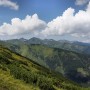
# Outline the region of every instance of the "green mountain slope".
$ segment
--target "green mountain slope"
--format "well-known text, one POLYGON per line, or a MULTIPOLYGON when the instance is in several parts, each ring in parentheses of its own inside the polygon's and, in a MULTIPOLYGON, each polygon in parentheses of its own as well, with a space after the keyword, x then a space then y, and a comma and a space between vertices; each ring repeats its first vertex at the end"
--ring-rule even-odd
MULTIPOLYGON (((45 46, 47 45, 43 45, 27 44, 24 39, 20 40, 16 39, 17 40, 11 40, 7 42, 7 41, 2 43, 2 45, 4 45, 15 52, 16 52, 30 59, 31 59, 36 62, 43 66, 44 66, 50 69, 58 72, 63 74, 66 77, 81 84, 85 84, 86 87, 86 85, 88 86, 90 85, 89 81, 90 83, 90 56, 88 55, 77 53, 72 51, 62 50, 64 49, 52 48, 45 46)), ((33 40, 34 41, 37 39, 33 40)))
POLYGON ((3 48, 1 45, 0 48, 0 90, 89 90, 89 88, 83 88, 73 82, 69 80, 64 78, 63 76, 43 67, 38 64, 37 64, 31 60, 21 56, 20 55, 13 52, 6 48, 3 48))
POLYGON ((21 47, 23 48, 19 49, 20 53, 20 54, 24 56, 32 59, 36 62, 44 66, 50 68, 48 69, 54 70, 61 73, 70 79, 71 79, 79 83, 85 83, 87 84, 90 80, 90 56, 77 53, 73 52, 60 49, 45 47, 47 46, 37 45, 32 45, 26 46, 27 45, 21 47))
POLYGON ((0 68, 0 90, 39 90, 39 88, 33 85, 27 84, 24 82, 20 80, 16 79, 11 75, 10 76, 10 72, 9 71, 5 71, 0 68))

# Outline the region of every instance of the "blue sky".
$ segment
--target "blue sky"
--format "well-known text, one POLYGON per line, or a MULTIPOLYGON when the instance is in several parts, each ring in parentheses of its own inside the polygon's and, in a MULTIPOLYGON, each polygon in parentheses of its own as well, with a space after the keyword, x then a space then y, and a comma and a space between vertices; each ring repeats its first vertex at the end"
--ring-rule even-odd
MULTIPOLYGON (((9 38, 7 39, 18 38, 24 37, 26 38, 30 38, 34 36, 42 38, 46 38, 61 39, 73 40, 77 41, 77 38, 80 41, 85 41, 89 42, 88 39, 88 33, 89 31, 87 27, 86 27, 87 26, 90 24, 87 22, 82 22, 85 23, 86 23, 86 25, 85 27, 83 27, 85 29, 86 28, 88 32, 87 32, 84 30, 81 30, 81 28, 77 25, 80 24, 81 25, 82 23, 78 23, 74 22, 81 14, 82 17, 81 11, 79 14, 79 10, 80 10, 84 11, 87 16, 86 10, 88 3, 89 5, 89 0, 5 0, 0 0, 0 38, 3 39, 4 39, 9 38), (65 28, 65 27, 70 25, 62 24, 61 22, 65 23, 66 22, 62 19, 65 18, 67 23, 72 23, 66 20, 68 20, 66 14, 67 16, 69 12, 70 13, 69 17, 73 12, 73 18, 74 20, 72 21, 71 16, 70 19, 73 23, 75 23, 73 29, 72 27, 73 25, 69 27, 67 27, 67 32, 65 28), (35 23, 34 25, 31 23, 34 27, 31 27, 29 24, 28 27, 27 25, 28 29, 27 31, 26 27, 21 27, 20 25, 26 24, 26 22, 30 22, 26 20, 29 19, 32 21, 33 21, 34 18, 37 18, 35 19, 37 22, 33 22, 34 23, 35 23), (21 28, 25 28, 25 30, 20 30, 21 28), (74 16, 74 14, 78 14, 78 16, 74 16), (14 22, 15 24, 15 26, 11 24, 14 22), (81 36, 79 38, 79 36, 81 32, 81 36), (64 16, 63 13, 65 12, 66 12, 64 16), (23 23, 22 20, 26 21, 23 23), (27 15, 29 16, 27 19, 27 15), (4 36, 8 36, 6 38, 4 36), (18 24, 18 25, 16 24, 17 22, 18 24), (53 28, 51 26, 52 24, 53 28), (32 18, 29 17, 31 16, 32 18), (6 23, 5 25, 3 24, 6 23), (38 23, 38 27, 37 24, 37 23, 38 23), (35 31, 33 30, 36 29, 35 31), (45 35, 42 34, 44 33, 45 35), (74 12, 73 10, 74 8, 74 12), (58 21, 57 19, 58 17, 58 21), (20 19, 20 21, 18 20, 20 19), (63 29, 62 27, 63 25, 63 29), (39 32, 38 30, 39 28, 39 32), (16 19, 17 18, 19 19, 16 19), (18 22, 19 21, 19 24, 18 22), (55 24, 56 23, 58 24, 55 24), (77 27, 79 28, 76 28, 77 27), (8 29, 10 30, 7 30, 8 29), (80 31, 79 30, 80 28, 80 31)), ((89 17, 87 20, 90 19, 89 17)))
POLYGON ((7 7, 5 7, 1 6, 0 9, 0 21, 3 22, 10 22, 11 19, 15 17, 17 17, 23 19, 28 13, 28 15, 32 15, 36 13, 38 14, 38 15, 41 19, 46 21, 47 22, 48 22, 57 17, 58 16, 60 16, 63 12, 64 11, 69 7, 73 7, 74 8, 78 11, 79 9, 83 9, 83 6, 76 6, 75 4, 75 0, 12 0, 10 1, 16 2, 19 6, 19 10, 15 11, 7 7))

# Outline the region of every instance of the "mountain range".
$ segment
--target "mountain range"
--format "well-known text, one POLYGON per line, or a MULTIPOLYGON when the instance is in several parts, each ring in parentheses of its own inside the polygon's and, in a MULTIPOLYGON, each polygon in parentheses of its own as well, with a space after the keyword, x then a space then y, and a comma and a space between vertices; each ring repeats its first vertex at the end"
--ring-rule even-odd
POLYGON ((90 43, 86 43, 75 41, 59 40, 56 40, 58 41, 51 39, 42 39, 34 37, 30 39, 19 38, 21 39, 6 40, 8 41, 6 42, 10 42, 17 41, 13 43, 22 42, 24 42, 28 44, 36 44, 45 45, 51 47, 63 49, 77 52, 88 54, 90 54, 90 43))
MULTIPOLYGON (((63 40, 56 41, 52 39, 45 39, 43 40, 35 37, 28 40, 23 38, 19 39, 8 40, 4 41, 0 41, 0 45, 5 47, 9 49, 13 52, 18 53, 18 54, 24 56, 22 57, 28 58, 29 62, 31 60, 36 63, 43 67, 48 68, 48 70, 53 71, 61 75, 69 80, 71 80, 77 83, 82 86, 86 87, 90 86, 90 54, 90 44, 86 43, 78 42, 74 42, 63 40)), ((81 90, 79 89, 68 89, 71 90, 81 90)), ((48 90, 50 89, 45 89, 48 90)))
POLYGON ((84 43, 80 42, 72 42, 64 40, 54 41, 56 40, 50 39, 49 40, 47 39, 42 40, 38 38, 33 37, 35 38, 32 38, 28 40, 23 38, 19 39, 8 40, 6 41, 1 41, 1 45, 3 45, 10 49, 11 50, 17 53, 18 53, 23 56, 33 60, 34 61, 39 64, 45 67, 60 73, 64 76, 72 80, 81 84, 85 84, 85 86, 89 86, 90 78, 90 64, 89 47, 90 47, 89 44, 84 43), (88 50, 88 55, 86 51, 86 50, 88 50))
POLYGON ((0 90, 89 90, 89 88, 86 88, 82 87, 79 85, 62 76, 62 75, 57 73, 57 72, 52 71, 38 64, 30 59, 27 59, 27 58, 20 55, 14 52, 13 52, 7 48, 6 48, 2 46, 0 46, 0 90))

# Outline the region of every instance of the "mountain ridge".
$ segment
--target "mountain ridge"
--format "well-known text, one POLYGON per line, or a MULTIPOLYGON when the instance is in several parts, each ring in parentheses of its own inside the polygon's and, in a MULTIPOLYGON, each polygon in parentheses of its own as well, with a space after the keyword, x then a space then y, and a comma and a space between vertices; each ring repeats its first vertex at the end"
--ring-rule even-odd
POLYGON ((47 69, 43 67, 42 66, 35 63, 33 63, 33 61, 29 59, 29 60, 26 58, 16 53, 15 53, 8 49, 3 47, 4 46, 0 46, 0 77, 1 75, 0 80, 0 89, 3 90, 89 90, 89 88, 86 88, 82 87, 75 83, 65 78, 59 74, 55 74, 57 73, 51 71, 50 69, 50 71, 47 69), (17 85, 18 84, 20 85, 17 85))
POLYGON ((40 39, 40 38, 36 38, 36 37, 34 37, 30 39, 24 39, 24 38, 21 38, 21 39, 12 39, 12 40, 6 40, 6 42, 12 42, 15 43, 15 40, 16 42, 23 42, 23 43, 27 43, 27 44, 41 44, 41 45, 45 45, 50 47, 53 47, 53 48, 60 48, 61 49, 69 50, 69 51, 75 51, 76 52, 84 53, 84 54, 90 54, 90 43, 83 43, 83 42, 78 42, 78 41, 68 41, 68 40, 53 40, 53 39, 40 39), (14 41, 14 42, 13 42, 14 41))
POLYGON ((8 42, 8 45, 7 42, 3 42, 7 44, 2 44, 4 45, 10 49, 11 50, 20 54, 21 55, 33 60, 35 62, 39 63, 41 65, 50 69, 58 72, 63 74, 66 77, 76 82, 81 83, 82 83, 82 82, 87 84, 88 82, 89 84, 90 71, 89 73, 90 64, 89 66, 90 60, 90 56, 88 55, 83 54, 72 51, 56 48, 49 47, 45 45, 35 44, 28 44, 24 42, 25 43, 16 40, 16 41, 11 42, 13 41, 8 42), (73 72, 72 74, 69 72, 73 72), (79 75, 78 77, 76 76, 79 75), (84 80, 86 81, 83 81, 84 80))
MULTIPOLYGON (((2 44, 2 46, 5 46, 11 50, 18 53, 23 56, 33 60, 35 62, 45 67, 60 73, 66 77, 74 81, 79 83, 80 84, 84 84, 88 86, 90 85, 88 84, 90 80, 90 58, 89 54, 87 54, 79 52, 72 50, 67 49, 60 47, 52 46, 57 44, 57 41, 53 41, 51 38, 51 40, 45 39, 44 43, 43 45, 43 41, 41 39, 33 38, 28 41, 27 40, 22 38, 23 39, 19 39, 4 41, 3 40, 0 44, 2 44), (48 44, 49 42, 50 44, 50 45, 48 44), (50 43, 51 42, 53 43, 50 43)), ((64 46, 66 45, 67 47, 68 43, 67 41, 63 41, 64 43, 63 42, 62 47, 64 44, 64 46)), ((71 47, 73 45, 72 43, 71 47)), ((90 49, 89 46, 88 48, 90 49)), ((59 44, 61 45, 61 43, 59 44)), ((84 45, 83 47, 85 47, 84 45)), ((73 46, 72 48, 74 48, 73 46)))

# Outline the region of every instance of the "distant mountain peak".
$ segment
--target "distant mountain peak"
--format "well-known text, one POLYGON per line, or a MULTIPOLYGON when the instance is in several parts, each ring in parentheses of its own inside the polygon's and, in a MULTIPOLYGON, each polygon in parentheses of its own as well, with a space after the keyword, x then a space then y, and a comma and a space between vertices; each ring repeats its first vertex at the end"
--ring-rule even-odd
POLYGON ((23 38, 18 39, 21 41, 27 41, 27 39, 23 38))

